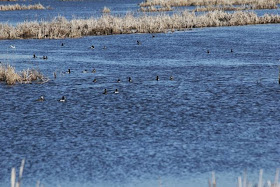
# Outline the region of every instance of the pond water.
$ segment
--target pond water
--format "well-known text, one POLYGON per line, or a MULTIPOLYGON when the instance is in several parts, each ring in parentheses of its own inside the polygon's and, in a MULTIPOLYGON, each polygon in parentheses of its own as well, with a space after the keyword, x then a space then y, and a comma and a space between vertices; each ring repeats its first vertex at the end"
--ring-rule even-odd
MULTIPOLYGON (((9 186, 11 168, 20 166, 21 159, 26 158, 22 186, 34 186, 38 179, 46 186, 206 186, 212 171, 216 172, 218 186, 236 186, 238 177, 246 168, 250 180, 257 181, 258 171, 263 167, 265 179, 273 180, 275 170, 279 165, 279 155, 280 87, 278 83, 280 51, 279 25, 253 25, 249 26, 194 29, 189 31, 159 34, 140 34, 84 37, 76 39, 46 40, 0 40, 0 61, 15 66, 18 71, 29 68, 38 69, 51 80, 44 84, 29 84, 8 86, 1 82, 0 87, 0 186, 9 186), (35 101, 43 94, 47 100, 43 102, 35 101), (66 95, 67 102, 62 103, 57 100, 66 95), (57 79, 53 78, 53 72, 57 72, 57 79), (68 69, 72 69, 70 74, 64 74, 68 69), (119 94, 114 94, 115 89, 119 89, 119 94), (48 56, 48 60, 43 60, 42 56, 48 56), (108 94, 101 94, 107 88, 108 94), (128 77, 132 77, 132 82, 128 82, 128 77), (39 57, 34 60, 33 53, 39 57), (137 40, 141 41, 141 45, 137 45, 137 40), (92 44, 96 49, 89 49, 92 44), (95 74, 90 72, 96 68, 95 74), (15 44, 15 49, 9 48, 15 44)), ((98 11, 108 4, 115 10, 137 9, 137 2, 125 1, 94 1, 76 2, 44 1, 55 8, 43 14, 53 17, 57 8, 64 15, 70 15, 69 11, 73 9, 78 17, 84 14, 83 9, 78 13, 75 3, 90 4, 98 11)), ((12 23, 19 21, 17 12, 7 12, 12 23)), ((30 17, 35 11, 22 12, 30 17)), ((86 18, 92 13, 85 9, 86 18)))

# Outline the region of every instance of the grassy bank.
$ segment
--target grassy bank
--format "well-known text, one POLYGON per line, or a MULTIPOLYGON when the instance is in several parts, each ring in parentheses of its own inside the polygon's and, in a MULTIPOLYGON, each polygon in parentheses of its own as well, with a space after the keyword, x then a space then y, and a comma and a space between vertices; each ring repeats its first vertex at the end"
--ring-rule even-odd
POLYGON ((280 0, 229 0, 231 1, 227 0, 146 0, 146 1, 139 4, 141 7, 148 6, 153 6, 157 5, 164 6, 169 6, 173 7, 178 6, 199 6, 218 5, 243 5, 258 4, 264 6, 269 5, 271 6, 272 4, 276 5, 280 3, 280 0))
POLYGON ((48 79, 43 76, 40 72, 34 69, 31 69, 23 70, 20 72, 16 72, 15 68, 13 66, 7 65, 0 65, 0 82, 4 82, 9 85, 13 85, 17 83, 31 83, 35 81, 38 82, 42 83, 47 81, 48 79))
POLYGON ((21 5, 17 4, 11 5, 0 5, 0 11, 8 11, 23 10, 41 10, 46 9, 43 5, 39 3, 40 4, 28 5, 21 5))
POLYGON ((257 14, 253 12, 245 12, 239 11, 231 13, 227 13, 222 11, 215 11, 197 15, 188 11, 182 12, 171 15, 163 14, 152 16, 144 15, 139 17, 128 14, 123 17, 115 16, 106 14, 99 18, 81 19, 74 19, 69 21, 63 17, 57 17, 49 22, 36 22, 38 21, 30 22, 26 22, 13 26, 6 24, 0 24, 0 39, 14 39, 35 38, 39 39, 48 38, 54 39, 65 38, 73 38, 92 35, 130 34, 133 33, 156 33, 165 32, 169 30, 181 30, 193 28, 209 27, 230 26, 257 24, 280 23, 280 15, 271 15, 257 16, 257 14))

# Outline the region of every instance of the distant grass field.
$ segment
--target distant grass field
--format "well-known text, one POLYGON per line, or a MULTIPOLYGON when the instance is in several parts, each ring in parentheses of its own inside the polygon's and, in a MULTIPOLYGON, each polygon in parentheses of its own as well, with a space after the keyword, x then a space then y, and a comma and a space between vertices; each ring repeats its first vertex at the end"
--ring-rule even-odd
POLYGON ((28 5, 21 5, 17 4, 11 5, 0 5, 0 11, 8 11, 23 10, 41 10, 46 9, 43 5, 39 3, 40 4, 28 5))

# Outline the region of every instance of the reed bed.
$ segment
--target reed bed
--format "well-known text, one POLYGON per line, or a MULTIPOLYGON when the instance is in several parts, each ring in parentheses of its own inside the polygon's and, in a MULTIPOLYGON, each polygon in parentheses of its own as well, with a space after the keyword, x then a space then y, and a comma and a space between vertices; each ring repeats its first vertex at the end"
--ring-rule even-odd
POLYGON ((17 83, 31 83, 35 81, 39 83, 43 83, 48 81, 48 79, 43 76, 40 72, 34 69, 30 69, 24 70, 18 73, 13 66, 7 65, 0 65, 0 82, 6 82, 6 84, 11 85, 13 85, 17 83))
POLYGON ((173 7, 182 6, 200 6, 219 5, 243 5, 258 4, 265 7, 268 4, 274 4, 276 5, 280 3, 280 0, 147 0, 139 4, 141 6, 139 7, 152 6, 158 5, 163 6, 169 6, 173 7))
POLYGON ((143 12, 156 12, 169 11, 173 11, 173 8, 170 6, 158 7, 158 8, 154 6, 150 6, 146 7, 140 7, 140 11, 143 12))
POLYGON ((246 12, 238 11, 231 13, 220 11, 215 11, 197 15, 194 12, 185 11, 177 13, 171 15, 161 14, 153 16, 145 15, 139 17, 131 14, 128 14, 122 17, 105 14, 99 18, 79 19, 73 19, 68 21, 65 17, 57 17, 49 22, 42 21, 40 22, 34 21, 21 23, 15 26, 4 24, 0 24, 0 39, 14 39, 35 38, 39 39, 48 38, 52 39, 67 38, 75 38, 84 36, 95 35, 129 34, 134 33, 156 33, 167 32, 171 30, 183 30, 193 28, 229 26, 234 26, 254 24, 263 24, 280 23, 280 15, 270 15, 266 14, 263 16, 259 16, 253 12, 246 12))
MULTIPOLYGON (((215 11, 215 10, 224 11, 241 11, 246 10, 263 9, 276 9, 279 7, 275 4, 252 4, 250 5, 233 6, 231 5, 222 5, 214 6, 216 5, 204 6, 198 6, 192 11, 198 12, 215 11)), ((142 6, 141 8, 143 8, 142 6)))
POLYGON ((43 5, 39 3, 40 4, 28 5, 29 6, 25 5, 21 5, 17 4, 11 5, 0 5, 0 11, 8 11, 23 10, 41 10, 46 9, 43 5))

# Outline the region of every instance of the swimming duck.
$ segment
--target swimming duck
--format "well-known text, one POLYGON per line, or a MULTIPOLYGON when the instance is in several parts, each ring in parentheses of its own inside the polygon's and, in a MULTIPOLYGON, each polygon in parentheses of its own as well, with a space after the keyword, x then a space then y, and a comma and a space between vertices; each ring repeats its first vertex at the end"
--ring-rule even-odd
POLYGON ((49 58, 47 56, 43 56, 43 59, 47 60, 49 58))
POLYGON ((208 55, 210 52, 208 49, 207 51, 208 55))
POLYGON ((89 71, 85 70, 81 73, 87 73, 89 71))
POLYGON ((33 54, 33 58, 37 58, 35 54, 33 54))
POLYGON ((93 81, 94 83, 97 82, 97 79, 94 79, 93 81))
POLYGON ((129 82, 132 82, 132 80, 130 76, 128 79, 129 82))
POLYGON ((173 80, 173 76, 170 76, 170 80, 173 80))
POLYGON ((103 94, 107 94, 107 89, 104 89, 104 90, 103 94))
POLYGON ((231 49, 231 54, 233 51, 233 49, 231 49))
POLYGON ((141 43, 138 39, 137 41, 137 45, 141 45, 141 43))
POLYGON ((61 102, 65 102, 66 101, 66 97, 64 96, 63 95, 61 99, 58 100, 61 102))
POLYGON ((94 69, 93 68, 92 73, 96 73, 96 70, 94 69))
POLYGON ((106 45, 105 47, 104 45, 103 49, 107 49, 106 45))
POLYGON ((68 71, 66 73, 70 74, 71 72, 71 70, 69 68, 68 71))
POLYGON ((121 82, 119 78, 117 81, 118 83, 121 82))
POLYGON ((41 97, 36 100, 38 101, 45 101, 45 100, 44 96, 39 96, 41 97))
POLYGON ((118 89, 115 89, 114 93, 117 94, 119 93, 118 89))
POLYGON ((156 81, 159 81, 159 76, 156 76, 156 81))
POLYGON ((64 43, 61 43, 61 46, 64 46, 64 43))
POLYGON ((15 45, 10 45, 10 48, 15 49, 16 48, 15 45))
POLYGON ((95 48, 93 44, 90 48, 90 49, 94 49, 95 48))

